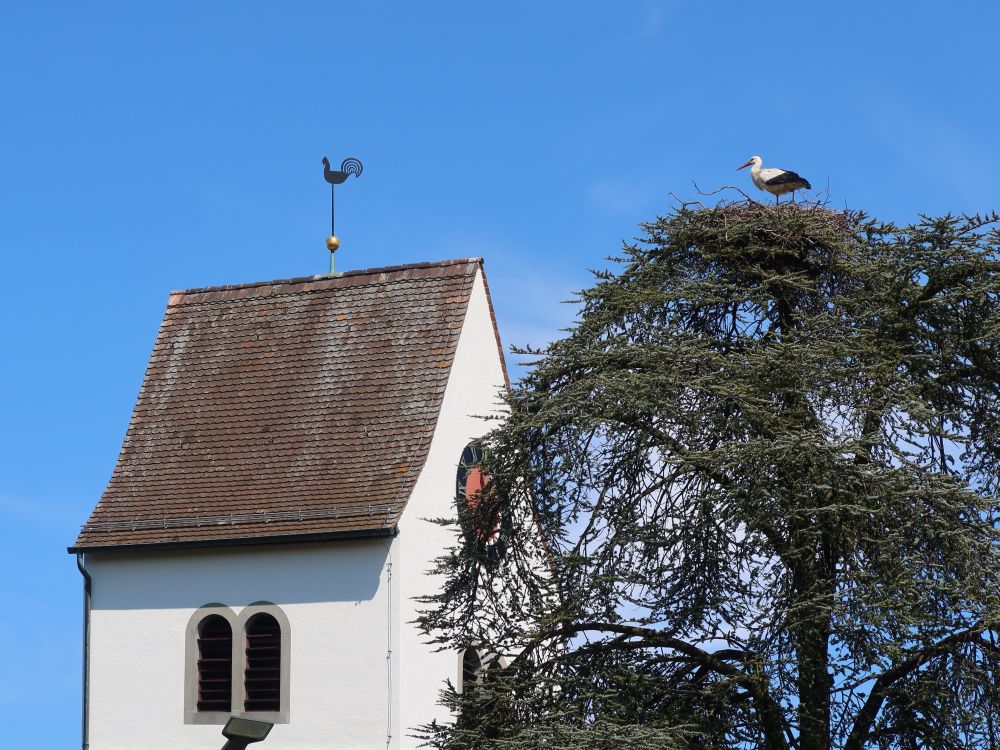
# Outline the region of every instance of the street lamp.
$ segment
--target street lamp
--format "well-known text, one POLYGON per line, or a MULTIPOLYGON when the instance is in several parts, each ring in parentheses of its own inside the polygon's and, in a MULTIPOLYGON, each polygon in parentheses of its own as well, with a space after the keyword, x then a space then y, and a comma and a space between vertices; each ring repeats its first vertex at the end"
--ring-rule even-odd
POLYGON ((244 750, 248 744, 263 741, 273 726, 272 722, 261 721, 231 716, 222 731, 223 736, 228 740, 222 750, 244 750))

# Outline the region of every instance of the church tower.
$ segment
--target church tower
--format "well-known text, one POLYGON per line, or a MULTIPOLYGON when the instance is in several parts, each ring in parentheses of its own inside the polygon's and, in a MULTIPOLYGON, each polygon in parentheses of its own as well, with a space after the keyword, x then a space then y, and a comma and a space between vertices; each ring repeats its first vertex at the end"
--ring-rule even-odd
POLYGON ((275 722, 266 748, 377 750, 416 747, 409 730, 445 714, 435 701, 445 679, 460 682, 464 654, 434 651, 412 624, 418 607, 415 597, 434 592, 439 583, 427 573, 432 561, 454 540, 450 531, 423 519, 455 516, 456 474, 469 445, 489 428, 480 416, 498 411, 507 376, 481 259, 461 259, 270 282, 172 292, 117 462, 107 487, 72 548, 87 584, 84 742, 92 750, 129 750, 151 746, 214 750, 221 746, 221 726, 233 715, 275 722))

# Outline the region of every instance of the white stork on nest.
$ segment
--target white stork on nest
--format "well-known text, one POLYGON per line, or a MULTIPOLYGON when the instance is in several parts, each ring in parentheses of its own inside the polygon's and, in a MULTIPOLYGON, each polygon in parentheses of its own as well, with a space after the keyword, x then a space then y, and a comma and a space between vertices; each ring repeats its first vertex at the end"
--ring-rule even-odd
POLYGON ((742 169, 752 165, 751 178, 757 188, 770 193, 775 196, 777 204, 778 196, 788 193, 793 193, 792 199, 794 202, 794 191, 800 189, 811 189, 810 183, 804 178, 794 172, 777 168, 762 168, 762 157, 754 155, 737 170, 742 169))

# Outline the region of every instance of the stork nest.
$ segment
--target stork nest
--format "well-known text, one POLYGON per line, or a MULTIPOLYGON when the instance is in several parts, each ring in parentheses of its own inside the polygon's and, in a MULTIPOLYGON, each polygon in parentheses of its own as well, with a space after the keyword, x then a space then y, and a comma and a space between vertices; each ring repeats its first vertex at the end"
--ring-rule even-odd
POLYGON ((694 283, 716 285, 718 289, 741 289, 752 296, 759 293, 807 305, 819 305, 831 294, 857 284, 858 262, 867 257, 865 233, 870 226, 861 212, 836 211, 817 203, 794 203, 768 204, 747 200, 710 206, 688 203, 678 206, 673 213, 645 225, 644 250, 633 246, 633 261, 643 268, 660 267, 659 273, 678 274, 694 283))
POLYGON ((690 204, 681 208, 674 217, 689 225, 689 230, 699 235, 698 244, 704 253, 727 255, 738 253, 743 257, 761 255, 789 255, 804 258, 818 254, 828 255, 847 250, 856 242, 864 217, 854 212, 832 210, 820 203, 791 203, 769 204, 748 200, 739 202, 722 203, 716 206, 692 208, 690 204))
POLYGON ((759 266, 760 270, 785 271, 812 269, 813 273, 834 272, 845 262, 855 258, 866 229, 867 217, 859 212, 832 210, 821 203, 792 203, 768 204, 749 200, 722 202, 714 206, 705 206, 699 203, 683 203, 672 214, 642 226, 647 234, 644 243, 651 247, 671 248, 674 252, 682 247, 700 257, 701 261, 736 268, 759 266))

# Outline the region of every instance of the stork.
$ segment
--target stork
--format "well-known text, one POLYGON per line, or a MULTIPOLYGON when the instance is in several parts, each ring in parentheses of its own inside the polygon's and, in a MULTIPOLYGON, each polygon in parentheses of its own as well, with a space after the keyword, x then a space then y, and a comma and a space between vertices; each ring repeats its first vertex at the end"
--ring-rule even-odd
POLYGON ((804 178, 794 172, 776 168, 762 168, 762 157, 754 155, 737 170, 742 169, 752 165, 751 172, 752 181, 758 189, 774 194, 777 204, 779 196, 788 193, 793 193, 792 198, 794 203, 794 191, 800 189, 811 189, 810 183, 804 178))

